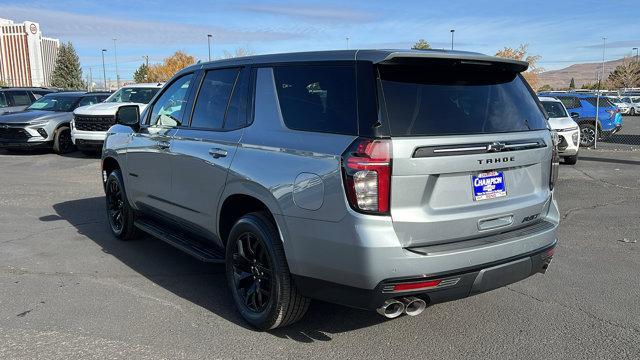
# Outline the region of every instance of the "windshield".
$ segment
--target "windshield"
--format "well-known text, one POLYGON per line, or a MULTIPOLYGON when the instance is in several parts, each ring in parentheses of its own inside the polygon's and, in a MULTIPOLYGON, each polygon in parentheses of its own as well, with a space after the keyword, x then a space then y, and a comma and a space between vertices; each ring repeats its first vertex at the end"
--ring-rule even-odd
POLYGON ((389 120, 391 136, 451 135, 513 132, 545 129, 547 126, 545 116, 528 87, 517 73, 498 71, 473 65, 456 66, 451 63, 434 63, 433 66, 404 66, 384 65, 379 67, 383 94, 389 120))
POLYGON ((27 108, 29 110, 41 110, 48 111, 65 112, 69 112, 73 110, 78 101, 80 97, 72 96, 48 95, 43 97, 36 101, 27 108))
POLYGON ((132 103, 148 104, 156 93, 158 92, 160 88, 145 88, 132 87, 128 88, 122 88, 109 97, 105 102, 111 103, 134 102, 132 103))
POLYGON ((542 104, 545 110, 548 114, 550 118, 558 118, 567 117, 567 114, 564 108, 560 102, 550 101, 542 101, 542 104))

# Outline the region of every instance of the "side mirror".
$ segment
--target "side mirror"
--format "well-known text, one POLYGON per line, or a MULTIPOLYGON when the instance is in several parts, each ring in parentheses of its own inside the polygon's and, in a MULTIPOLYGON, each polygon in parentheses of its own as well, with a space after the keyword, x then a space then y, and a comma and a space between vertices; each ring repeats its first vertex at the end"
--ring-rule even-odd
POLYGON ((140 123, 140 118, 139 107, 136 105, 124 105, 119 107, 116 113, 116 124, 128 126, 132 128, 137 131, 139 127, 140 123))
POLYGON ((572 112, 570 116, 572 117, 570 118, 576 119, 580 117, 578 113, 572 112))

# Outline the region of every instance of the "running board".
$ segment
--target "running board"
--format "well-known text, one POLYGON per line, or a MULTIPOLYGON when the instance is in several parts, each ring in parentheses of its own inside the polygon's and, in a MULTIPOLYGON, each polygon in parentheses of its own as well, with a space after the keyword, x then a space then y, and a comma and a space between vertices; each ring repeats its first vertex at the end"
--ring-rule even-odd
POLYGON ((134 224, 139 229, 179 249, 201 261, 211 263, 225 263, 224 254, 218 249, 190 239, 182 234, 178 234, 167 229, 163 226, 153 221, 145 219, 137 219, 134 224))

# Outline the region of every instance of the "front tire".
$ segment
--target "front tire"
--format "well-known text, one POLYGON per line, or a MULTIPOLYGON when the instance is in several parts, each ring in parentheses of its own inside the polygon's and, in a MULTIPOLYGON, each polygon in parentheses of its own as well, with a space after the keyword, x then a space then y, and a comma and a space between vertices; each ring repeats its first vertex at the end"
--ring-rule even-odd
POLYGON ((580 129, 580 146, 585 147, 592 147, 595 143, 596 129, 594 124, 588 123, 582 123, 579 125, 580 129))
POLYGON ((59 154, 65 154, 74 151, 75 147, 72 141, 71 136, 70 127, 62 126, 55 130, 54 135, 54 142, 53 149, 55 153, 59 154))
POLYGON ((268 215, 263 212, 255 212, 243 216, 235 223, 228 237, 226 252, 226 269, 227 281, 235 304, 242 317, 250 324, 260 330, 267 330, 289 325, 301 319, 308 309, 310 299, 302 296, 292 281, 282 244, 275 225, 268 215))
POLYGON ((108 221, 111 230, 115 237, 121 240, 130 240, 136 238, 136 227, 134 226, 135 216, 134 210, 129 204, 127 199, 121 172, 120 170, 114 170, 109 175, 105 187, 106 209, 108 221))
POLYGON ((636 114, 635 108, 631 108, 630 111, 629 115, 631 116, 635 116, 636 114))
POLYGON ((578 155, 576 154, 577 155, 569 156, 564 157, 564 163, 570 165, 574 165, 576 164, 578 159, 578 155))

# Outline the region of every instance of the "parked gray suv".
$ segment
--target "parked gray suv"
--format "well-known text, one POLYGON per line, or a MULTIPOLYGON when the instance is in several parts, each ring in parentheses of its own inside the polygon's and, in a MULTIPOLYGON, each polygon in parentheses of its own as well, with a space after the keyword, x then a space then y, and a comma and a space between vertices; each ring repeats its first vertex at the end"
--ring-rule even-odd
POLYGON ((416 315, 429 305, 492 290, 545 271, 554 252, 559 215, 553 192, 558 170, 557 139, 548 128, 542 107, 520 73, 527 69, 527 63, 466 52, 362 50, 280 54, 231 59, 193 65, 179 72, 164 86, 141 115, 137 106, 121 106, 103 147, 102 167, 109 224, 116 238, 131 240, 140 229, 204 261, 225 263, 229 288, 242 318, 261 330, 292 324, 303 316, 312 298, 375 311, 389 318, 405 314, 416 315))

